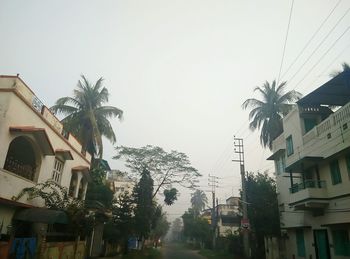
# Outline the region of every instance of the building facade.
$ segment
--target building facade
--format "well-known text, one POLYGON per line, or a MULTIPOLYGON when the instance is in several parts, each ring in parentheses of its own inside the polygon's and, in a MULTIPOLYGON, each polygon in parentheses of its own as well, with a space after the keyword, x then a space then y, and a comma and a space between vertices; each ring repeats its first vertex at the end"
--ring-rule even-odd
POLYGON ((112 170, 108 172, 107 176, 107 180, 109 187, 112 191, 114 194, 115 198, 117 198, 122 194, 127 193, 130 195, 132 194, 135 184, 136 180, 131 178, 132 177, 127 176, 127 173, 119 171, 120 170, 112 170))
POLYGON ((231 197, 226 200, 226 204, 220 204, 216 206, 217 220, 216 226, 218 236, 225 237, 232 234, 234 235, 238 235, 239 227, 240 229, 240 224, 241 216, 239 210, 239 197, 231 197))
POLYGON ((350 224, 350 72, 343 72, 298 101, 296 106, 292 110, 283 120, 283 133, 273 141, 273 154, 269 159, 275 161, 277 187, 282 234, 286 247, 286 258, 332 258, 337 259, 350 258, 350 244, 349 240, 350 224))
POLYGON ((19 76, 0 76, 0 200, 0 228, 1 240, 8 235, 14 219, 18 219, 21 211, 28 209, 36 209, 44 206, 43 200, 39 199, 28 200, 26 196, 17 201, 13 200, 23 189, 51 180, 68 189, 70 196, 84 200, 88 184, 91 155, 82 151, 82 146, 72 134, 63 131, 63 126, 53 113, 41 102, 19 76))

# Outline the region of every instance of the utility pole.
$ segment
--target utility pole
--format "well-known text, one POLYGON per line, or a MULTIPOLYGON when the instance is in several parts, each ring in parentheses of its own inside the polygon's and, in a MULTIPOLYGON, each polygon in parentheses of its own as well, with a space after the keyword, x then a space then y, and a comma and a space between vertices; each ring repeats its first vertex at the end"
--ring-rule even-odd
POLYGON ((215 249, 216 245, 216 216, 215 207, 216 209, 215 202, 215 191, 217 187, 218 189, 218 177, 213 175, 210 175, 209 173, 208 183, 209 187, 210 185, 212 189, 212 203, 211 220, 211 224, 213 231, 213 249, 215 249))
POLYGON ((238 154, 239 158, 238 160, 231 160, 234 162, 239 162, 240 166, 241 179, 242 183, 242 202, 243 212, 241 226, 243 230, 243 239, 244 255, 246 258, 250 258, 250 254, 249 233, 249 224, 247 206, 246 181, 245 178, 244 153, 243 138, 236 138, 235 136, 234 141, 234 151, 238 154))

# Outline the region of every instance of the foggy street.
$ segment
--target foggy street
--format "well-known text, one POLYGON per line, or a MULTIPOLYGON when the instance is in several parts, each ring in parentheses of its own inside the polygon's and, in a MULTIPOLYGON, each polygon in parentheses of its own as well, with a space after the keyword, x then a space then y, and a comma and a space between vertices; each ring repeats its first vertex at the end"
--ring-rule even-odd
POLYGON ((178 258, 185 259, 204 259, 206 258, 198 254, 198 252, 193 250, 188 249, 183 246, 176 244, 172 244, 166 243, 168 244, 164 244, 161 250, 162 252, 162 259, 180 259, 178 258))

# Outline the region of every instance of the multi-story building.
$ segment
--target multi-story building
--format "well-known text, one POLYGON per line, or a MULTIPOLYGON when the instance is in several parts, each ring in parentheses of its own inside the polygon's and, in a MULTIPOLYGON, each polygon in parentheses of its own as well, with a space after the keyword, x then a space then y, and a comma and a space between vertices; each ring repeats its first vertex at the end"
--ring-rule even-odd
MULTIPOLYGON (((1 237, 5 237, 11 227, 13 231, 29 232, 35 229, 14 229, 13 220, 26 220, 25 215, 32 215, 27 221, 45 223, 45 220, 54 220, 40 208, 44 206, 43 200, 39 199, 29 200, 24 196, 19 200, 13 200, 24 188, 33 187, 38 183, 42 183, 50 179, 67 188, 72 197, 84 199, 87 188, 91 155, 82 151, 82 146, 72 134, 63 131, 63 126, 53 113, 41 102, 19 76, 0 76, 0 231, 1 237)), ((30 227, 30 224, 22 224, 21 226, 30 227)))
POLYGON ((240 223, 241 217, 239 210, 239 198, 237 197, 231 197, 226 200, 226 204, 220 204, 216 206, 217 220, 216 224, 217 226, 217 232, 218 236, 224 236, 222 237, 232 234, 238 234, 238 231, 240 227, 240 223))
POLYGON ((114 195, 116 198, 120 195, 127 192, 129 194, 131 194, 135 185, 136 180, 131 178, 132 177, 127 176, 127 173, 119 171, 120 170, 112 170, 108 172, 107 177, 107 181, 111 190, 113 191, 114 195))
POLYGON ((273 155, 268 159, 275 160, 277 185, 282 234, 286 243, 286 250, 287 258, 350 258, 350 244, 349 240, 350 222, 350 72, 343 72, 298 101, 296 106, 283 120, 283 133, 273 141, 273 155))

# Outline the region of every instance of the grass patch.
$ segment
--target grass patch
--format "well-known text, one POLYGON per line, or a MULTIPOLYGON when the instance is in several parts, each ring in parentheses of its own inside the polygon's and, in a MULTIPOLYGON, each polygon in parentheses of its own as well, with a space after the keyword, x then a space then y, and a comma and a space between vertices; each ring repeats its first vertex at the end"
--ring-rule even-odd
POLYGON ((123 259, 159 259, 161 258, 161 254, 159 250, 152 248, 146 248, 148 249, 140 250, 135 250, 131 251, 126 255, 124 255, 120 258, 123 259))
POLYGON ((239 259, 240 257, 233 256, 233 255, 228 253, 224 251, 218 251, 207 249, 201 249, 199 253, 201 255, 209 259, 233 259, 231 258, 239 259))

